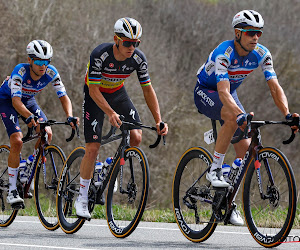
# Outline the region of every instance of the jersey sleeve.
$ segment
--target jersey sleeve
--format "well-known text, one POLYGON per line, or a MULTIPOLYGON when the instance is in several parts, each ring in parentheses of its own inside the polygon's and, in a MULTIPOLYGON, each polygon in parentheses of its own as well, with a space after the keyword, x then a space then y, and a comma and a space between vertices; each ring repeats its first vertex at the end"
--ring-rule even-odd
POLYGON ((13 71, 10 78, 8 83, 11 89, 11 98, 15 97, 19 97, 22 98, 22 85, 24 78, 23 78, 26 72, 26 71, 25 67, 17 65, 13 71))
POLYGON ((97 47, 91 54, 90 56, 90 60, 87 66, 86 78, 86 82, 89 87, 89 84, 101 84, 102 74, 102 67, 103 63, 108 56, 109 56, 108 52, 103 52, 99 57, 99 53, 97 49, 96 51, 97 47))
POLYGON ((271 54, 268 50, 264 55, 264 56, 261 61, 260 64, 266 80, 267 81, 271 79, 277 79, 277 76, 273 67, 273 62, 271 54))
POLYGON ((151 82, 150 77, 148 71, 148 65, 147 60, 145 56, 142 52, 138 50, 138 53, 135 53, 133 56, 134 59, 137 63, 137 74, 141 87, 147 86, 151 85, 151 82))
POLYGON ((220 82, 221 81, 229 81, 228 67, 230 66, 230 59, 224 54, 218 54, 215 58, 215 69, 216 83, 220 82))
POLYGON ((51 82, 53 87, 56 92, 56 93, 59 98, 63 96, 67 95, 64 85, 62 82, 59 74, 55 67, 51 66, 53 67, 48 67, 46 71, 47 76, 51 78, 50 82, 51 82))

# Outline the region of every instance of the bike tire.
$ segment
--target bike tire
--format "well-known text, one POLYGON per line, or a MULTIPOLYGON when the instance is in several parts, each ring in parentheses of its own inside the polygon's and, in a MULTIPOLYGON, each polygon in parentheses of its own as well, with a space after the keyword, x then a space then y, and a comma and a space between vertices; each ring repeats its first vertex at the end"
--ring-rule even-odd
POLYGON ((282 152, 275 148, 268 147, 260 149, 258 153, 258 161, 262 164, 258 168, 258 163, 254 164, 254 160, 252 159, 246 173, 243 191, 243 208, 248 228, 253 238, 261 245, 265 247, 274 247, 279 245, 284 242, 292 227, 295 218, 297 197, 295 180, 292 168, 288 160, 282 152), (261 185, 259 188, 256 171, 260 170, 261 181, 261 185), (267 169, 270 169, 274 182, 273 187, 270 183, 270 178, 267 169), (262 199, 260 195, 259 189, 263 190, 264 194, 269 196, 269 198, 262 199), (266 168, 268 164, 270 168, 266 168))
POLYGON ((125 150, 124 157, 124 162, 122 174, 120 170, 120 158, 114 164, 114 169, 109 181, 109 185, 106 198, 106 216, 108 225, 111 232, 116 238, 123 238, 129 236, 135 229, 139 223, 143 214, 146 204, 148 195, 149 183, 149 168, 147 159, 143 151, 136 147, 132 147, 125 150), (122 187, 125 193, 121 193, 120 185, 120 175, 122 175, 122 187), (118 184, 117 187, 118 189, 114 191, 116 180, 118 184), (131 177, 134 176, 134 179, 131 177))
POLYGON ((14 220, 15 219, 18 212, 18 209, 13 209, 9 203, 7 203, 6 199, 8 192, 9 185, 8 174, 7 170, 8 158, 10 151, 10 147, 6 145, 1 145, 0 148, 0 227, 8 227, 14 220))
POLYGON ((65 163, 62 170, 59 181, 58 186, 56 201, 57 209, 57 215, 60 226, 63 231, 68 234, 72 234, 78 231, 82 227, 86 220, 82 218, 78 218, 74 207, 74 203, 76 199, 79 194, 80 182, 80 164, 85 153, 85 147, 78 147, 72 151, 65 163))
POLYGON ((212 162, 213 156, 205 148, 199 147, 192 147, 185 152, 181 157, 178 163, 174 174, 172 192, 173 209, 176 221, 183 235, 189 240, 193 242, 202 242, 208 239, 214 231, 217 225, 212 209, 212 205, 208 202, 213 200, 213 196, 209 193, 214 191, 210 187, 210 182, 206 180, 206 171, 212 162), (200 201, 199 199, 206 197, 206 201, 200 201), (200 197, 198 200, 192 197, 200 197), (197 212, 199 207, 201 214, 197 212), (198 219, 197 221, 196 215, 198 215, 198 219), (191 208, 193 206, 196 210, 191 208))
POLYGON ((55 145, 50 145, 44 148, 45 156, 44 154, 44 161, 42 153, 38 160, 38 164, 36 168, 35 175, 34 188, 35 204, 39 219, 44 227, 49 230, 56 230, 59 226, 57 215, 56 206, 56 195, 59 177, 59 175, 66 159, 65 155, 61 148, 55 145))

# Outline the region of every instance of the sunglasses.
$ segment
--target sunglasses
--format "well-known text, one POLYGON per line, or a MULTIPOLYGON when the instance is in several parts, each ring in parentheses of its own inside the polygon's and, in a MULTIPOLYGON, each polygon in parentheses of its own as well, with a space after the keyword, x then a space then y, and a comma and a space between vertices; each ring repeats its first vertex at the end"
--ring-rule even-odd
POLYGON ((134 48, 138 47, 140 43, 140 40, 134 41, 126 40, 122 39, 118 36, 116 35, 118 39, 122 41, 124 47, 130 47, 132 44, 134 48))
POLYGON ((259 37, 261 36, 263 32, 262 30, 248 29, 244 29, 236 28, 239 30, 245 33, 245 35, 252 37, 256 35, 259 37))
POLYGON ((38 60, 32 59, 34 64, 40 66, 44 66, 42 65, 48 66, 50 64, 50 60, 42 60, 36 59, 38 60))

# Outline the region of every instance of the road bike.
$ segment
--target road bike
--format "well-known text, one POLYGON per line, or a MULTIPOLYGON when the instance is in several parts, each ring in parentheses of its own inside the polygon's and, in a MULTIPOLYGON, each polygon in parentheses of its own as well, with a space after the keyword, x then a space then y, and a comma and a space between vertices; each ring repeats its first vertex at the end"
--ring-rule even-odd
MULTIPOLYGON (((62 168, 65 161, 66 157, 63 151, 59 146, 53 145, 49 145, 48 140, 48 135, 46 131, 46 126, 59 125, 70 125, 66 122, 57 122, 53 120, 46 121, 40 122, 40 132, 36 134, 33 134, 33 128, 29 128, 26 136, 22 140, 24 144, 35 139, 39 140, 38 152, 33 161, 28 172, 28 179, 26 183, 21 183, 19 174, 17 181, 17 187, 20 197, 27 199, 33 198, 31 191, 32 182, 34 181, 34 190, 35 204, 38 216, 43 226, 49 230, 56 230, 59 226, 58 220, 56 214, 56 193, 58 181, 58 174, 62 168)), ((19 210, 25 208, 24 203, 20 203, 11 205, 7 203, 6 199, 8 192, 9 186, 7 166, 10 149, 9 145, 0 145, 0 204, 1 208, 0 213, 0 227, 8 227, 14 220, 19 210)), ((75 130, 72 130, 71 136, 65 140, 71 141, 75 134, 75 130)))
MULTIPOLYGON (((115 134, 116 128, 112 127, 109 133, 101 138, 101 146, 116 140, 121 139, 120 144, 115 154, 104 178, 102 185, 98 186, 95 185, 95 176, 99 173, 95 171, 89 188, 88 199, 88 207, 91 214, 96 204, 105 204, 100 200, 108 184, 106 198, 106 217, 110 231, 115 237, 122 238, 129 236, 136 228, 143 214, 147 200, 148 194, 150 176, 149 175, 149 167, 146 155, 139 147, 130 147, 129 143, 130 129, 135 129, 144 128, 156 131, 155 127, 146 126, 140 123, 135 123, 129 122, 122 120, 121 134, 115 134)), ((65 233, 71 234, 76 232, 82 227, 86 220, 85 218, 77 217, 74 205, 75 200, 79 194, 80 178, 80 164, 85 153, 85 147, 78 147, 71 152, 64 166, 60 177, 57 194, 57 210, 60 226, 65 233)), ((150 148, 155 148, 160 142, 162 136, 158 135, 157 140, 150 148)), ((160 128, 164 128, 164 123, 160 123, 160 128)))
MULTIPOLYGON (((253 238, 261 245, 265 247, 274 247, 280 245, 287 237, 292 227, 295 217, 297 196, 296 191, 296 184, 292 168, 286 156, 280 151, 273 147, 263 147, 261 142, 260 127, 273 124, 280 124, 299 127, 299 117, 293 119, 293 121, 251 121, 252 116, 248 114, 247 121, 247 127, 241 135, 232 142, 235 143, 248 134, 251 139, 251 143, 247 151, 240 167, 234 179, 230 181, 230 186, 227 188, 216 188, 211 186, 210 182, 206 180, 206 174, 209 170, 213 160, 211 153, 203 147, 193 147, 188 149, 181 157, 177 165, 173 181, 173 187, 172 191, 173 201, 173 208, 177 224, 185 237, 194 242, 202 242, 208 239, 213 233, 218 223, 223 222, 225 225, 229 223, 229 219, 233 209, 236 207, 234 201, 242 181, 244 177, 242 197, 243 197, 242 207, 247 226, 253 238)), ((288 140, 283 142, 285 144, 292 142, 295 136, 293 128, 292 135, 288 140)), ((213 126, 214 135, 216 136, 216 127, 213 126)))

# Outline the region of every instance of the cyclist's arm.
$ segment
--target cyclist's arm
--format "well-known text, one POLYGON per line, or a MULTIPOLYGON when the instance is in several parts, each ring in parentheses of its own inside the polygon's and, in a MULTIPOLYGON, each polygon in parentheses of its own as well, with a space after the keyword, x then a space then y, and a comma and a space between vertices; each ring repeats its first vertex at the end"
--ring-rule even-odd
POLYGON ((221 81, 217 83, 217 88, 219 96, 224 108, 226 108, 226 110, 228 110, 236 116, 244 112, 238 107, 231 94, 230 93, 230 83, 227 81, 221 81))
POLYGON ((288 102, 285 94, 277 79, 271 79, 267 81, 271 94, 276 105, 285 117, 288 113, 289 114, 288 102))
MULTIPOLYGON (((27 118, 33 115, 26 107, 21 100, 21 98, 16 96, 17 97, 12 97, 12 104, 15 110, 22 116, 26 118, 27 118)), ((27 125, 31 126, 31 125, 35 126, 37 125, 33 118, 30 123, 27 125)))
POLYGON ((91 97, 98 106, 104 113, 108 115, 110 123, 114 126, 119 128, 122 123, 120 119, 119 120, 119 115, 114 111, 103 96, 99 89, 99 85, 97 84, 89 84, 89 93, 91 97))
POLYGON ((70 100, 68 96, 66 95, 63 96, 59 98, 65 113, 66 113, 67 118, 71 116, 72 118, 73 114, 72 109, 72 105, 70 100))
MULTIPOLYGON (((158 100, 155 92, 152 86, 153 85, 143 86, 142 88, 145 100, 152 114, 158 128, 159 128, 160 121, 161 122, 162 122, 160 110, 158 100)), ((168 127, 166 123, 165 126, 165 127, 162 131, 158 132, 163 135, 166 135, 168 131, 168 127)))

